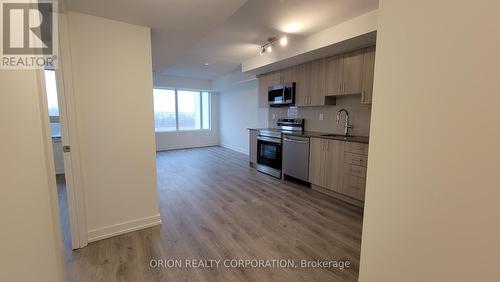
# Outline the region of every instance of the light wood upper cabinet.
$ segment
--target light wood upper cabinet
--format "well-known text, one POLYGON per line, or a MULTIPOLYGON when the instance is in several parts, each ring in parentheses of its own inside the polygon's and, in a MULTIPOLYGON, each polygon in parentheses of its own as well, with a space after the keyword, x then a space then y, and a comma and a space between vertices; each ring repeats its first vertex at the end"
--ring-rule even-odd
POLYGON ((270 85, 271 79, 271 75, 267 74, 263 75, 262 75, 258 78, 259 80, 259 100, 258 98, 259 103, 259 107, 268 107, 268 88, 270 85))
POLYGON ((309 87, 310 83, 309 79, 310 73, 310 63, 303 63, 305 64, 298 65, 296 71, 296 105, 299 106, 308 106, 310 98, 309 94, 309 87))
POLYGON ((326 96, 336 96, 356 94, 362 94, 361 103, 370 104, 372 99, 375 52, 375 46, 354 51, 348 53, 327 58, 313 61, 271 73, 259 76, 259 107, 268 107, 267 96, 267 91, 268 87, 275 84, 291 82, 296 82, 296 91, 295 106, 322 106, 328 104, 334 104, 335 100, 326 96))
POLYGON ((366 49, 364 53, 363 66, 363 75, 361 103, 364 104, 372 104, 373 86, 374 77, 375 55, 375 46, 366 49))
POLYGON ((298 67, 294 66, 286 69, 281 72, 281 83, 283 83, 296 82, 297 78, 297 68, 298 67))
POLYGON ((363 68, 364 50, 358 50, 345 54, 343 60, 343 78, 342 93, 343 95, 350 94, 360 94, 362 90, 363 72, 363 68))
POLYGON ((308 106, 318 106, 325 105, 326 87, 326 59, 321 59, 319 60, 315 60, 310 63, 309 80, 309 95, 308 106))
POLYGON ((341 88, 343 80, 343 56, 335 56, 326 59, 326 95, 341 95, 341 88))

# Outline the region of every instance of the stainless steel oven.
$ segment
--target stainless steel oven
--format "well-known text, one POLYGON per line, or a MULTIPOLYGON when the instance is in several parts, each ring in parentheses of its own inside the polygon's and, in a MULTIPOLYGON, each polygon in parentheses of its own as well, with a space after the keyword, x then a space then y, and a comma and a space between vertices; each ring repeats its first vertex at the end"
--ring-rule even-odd
POLYGON ((281 178, 282 156, 282 147, 281 132, 272 132, 260 131, 257 140, 257 170, 275 177, 281 178))
POLYGON ((277 128, 273 129, 260 129, 257 138, 257 170, 275 177, 281 178, 282 170, 282 134, 292 132, 303 131, 304 127, 304 119, 280 118, 277 122, 277 128))

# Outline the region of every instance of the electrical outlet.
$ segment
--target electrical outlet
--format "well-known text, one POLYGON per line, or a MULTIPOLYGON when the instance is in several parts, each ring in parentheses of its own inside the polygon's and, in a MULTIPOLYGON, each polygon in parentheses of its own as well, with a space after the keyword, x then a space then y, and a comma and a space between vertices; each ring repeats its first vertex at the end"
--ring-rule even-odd
POLYGON ((320 113, 319 116, 319 120, 322 121, 323 121, 323 117, 324 119, 323 114, 324 113, 320 113))

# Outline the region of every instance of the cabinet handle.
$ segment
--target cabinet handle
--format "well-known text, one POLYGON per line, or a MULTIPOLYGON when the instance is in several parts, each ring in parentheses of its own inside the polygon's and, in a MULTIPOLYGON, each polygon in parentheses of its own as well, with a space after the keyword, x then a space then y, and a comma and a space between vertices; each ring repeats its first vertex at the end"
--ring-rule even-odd
POLYGON ((346 90, 346 84, 347 83, 343 82, 343 91, 345 94, 346 90))

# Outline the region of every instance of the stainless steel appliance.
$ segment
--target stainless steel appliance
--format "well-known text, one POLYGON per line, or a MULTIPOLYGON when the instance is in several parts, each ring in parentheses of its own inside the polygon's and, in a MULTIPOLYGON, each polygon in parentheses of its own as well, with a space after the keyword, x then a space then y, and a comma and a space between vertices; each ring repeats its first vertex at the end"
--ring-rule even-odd
POLYGON ((297 131, 302 131, 304 128, 304 119, 279 119, 277 123, 277 129, 260 129, 257 138, 257 170, 275 177, 281 178, 282 164, 282 133, 297 131))
POLYGON ((268 104, 273 107, 277 107, 287 105, 291 105, 295 104, 295 82, 291 82, 283 84, 278 84, 268 87, 268 104))
POLYGON ((257 137, 257 170, 278 178, 281 178, 282 154, 282 145, 281 132, 277 131, 275 132, 268 130, 264 131, 259 131, 259 135, 257 137))
POLYGON ((297 136, 285 135, 283 141, 283 173, 285 177, 291 177, 300 180, 304 182, 309 182, 309 159, 310 141, 308 137, 301 137, 297 136))

